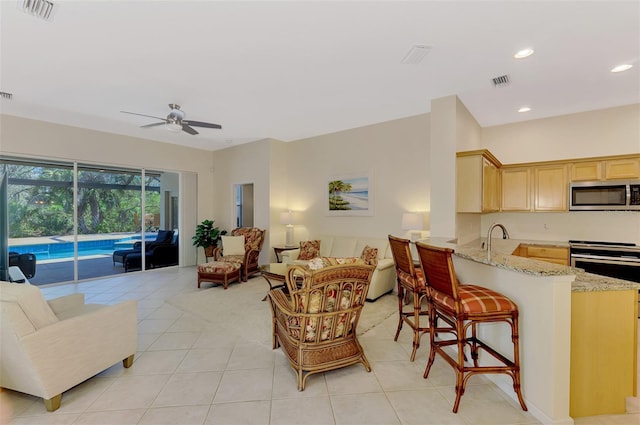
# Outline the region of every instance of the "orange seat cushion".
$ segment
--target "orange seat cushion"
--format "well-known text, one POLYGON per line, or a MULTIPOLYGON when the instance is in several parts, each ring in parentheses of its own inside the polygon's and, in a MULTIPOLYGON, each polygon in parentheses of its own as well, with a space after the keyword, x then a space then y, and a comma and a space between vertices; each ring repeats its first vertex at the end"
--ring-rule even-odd
MULTIPOLYGON (((467 284, 458 286, 463 312, 471 314, 498 312, 504 313, 517 311, 517 307, 515 303, 505 296, 497 292, 481 286, 467 284)), ((454 301, 452 297, 437 291, 433 291, 433 296, 435 301, 448 307, 454 311, 454 301)))
POLYGON ((416 277, 418 282, 414 282, 414 278, 408 273, 402 271, 398 271, 398 276, 401 281, 407 286, 412 287, 419 289, 424 289, 426 286, 426 280, 422 269, 415 269, 416 277))

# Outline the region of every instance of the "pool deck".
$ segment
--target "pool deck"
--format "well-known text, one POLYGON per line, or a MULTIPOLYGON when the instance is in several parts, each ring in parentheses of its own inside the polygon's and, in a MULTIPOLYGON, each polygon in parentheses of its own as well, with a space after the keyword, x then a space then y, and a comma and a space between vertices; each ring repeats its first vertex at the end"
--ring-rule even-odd
MULTIPOLYGON (((65 261, 45 262, 37 262, 35 276, 29 279, 30 284, 41 285, 66 282, 72 282, 74 279, 73 259, 65 261)), ((82 280, 124 273, 124 266, 117 262, 115 266, 111 257, 105 257, 86 259, 81 259, 78 264, 78 280, 82 280)))

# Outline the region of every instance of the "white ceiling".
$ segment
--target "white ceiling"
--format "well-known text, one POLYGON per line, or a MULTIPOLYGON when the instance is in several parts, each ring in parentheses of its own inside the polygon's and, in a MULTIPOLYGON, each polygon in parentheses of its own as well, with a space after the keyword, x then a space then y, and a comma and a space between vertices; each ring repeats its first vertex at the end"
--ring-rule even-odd
POLYGON ((640 1, 628 1, 352 1, 283 2, 261 1, 57 1, 52 22, 42 21, 19 10, 17 0, 1 0, 0 91, 13 93, 13 100, 0 100, 1 113, 213 150, 265 138, 289 141, 429 112, 431 99, 457 94, 482 127, 640 102, 640 1), (120 113, 124 110, 165 118, 169 103, 179 103, 189 119, 222 124, 223 130, 198 128, 199 136, 157 128, 138 128, 158 120, 120 113), (421 64, 411 66, 400 62, 415 43, 433 47, 421 64), (534 56, 516 61, 511 55, 525 47, 535 48, 534 56), (494 88, 491 79, 507 73, 512 83, 506 87, 494 88), (619 63, 632 63, 633 69, 615 75, 608 71, 619 63), (529 113, 516 112, 523 104, 533 108, 529 113))

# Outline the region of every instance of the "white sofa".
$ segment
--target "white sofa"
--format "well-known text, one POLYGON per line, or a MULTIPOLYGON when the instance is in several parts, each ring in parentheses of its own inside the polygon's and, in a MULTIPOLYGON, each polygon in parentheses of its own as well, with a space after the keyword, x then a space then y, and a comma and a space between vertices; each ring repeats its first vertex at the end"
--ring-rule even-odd
POLYGON ((46 301, 38 287, 28 284, 0 282, 0 387, 30 394, 44 399, 47 410, 52 411, 59 407, 63 392, 121 361, 125 367, 131 366, 137 347, 137 301, 127 301, 112 305, 84 304, 84 294, 78 293, 46 301))
MULTIPOLYGON (((381 296, 392 291, 396 285, 396 274, 388 239, 382 238, 348 237, 344 236, 321 236, 310 238, 312 240, 320 240, 320 256, 325 257, 360 257, 365 246, 369 246, 378 249, 378 263, 373 274, 367 297, 367 301, 374 301, 381 296)), ((298 260, 299 249, 283 251, 281 255, 283 263, 294 264, 306 264, 305 260, 298 260)))

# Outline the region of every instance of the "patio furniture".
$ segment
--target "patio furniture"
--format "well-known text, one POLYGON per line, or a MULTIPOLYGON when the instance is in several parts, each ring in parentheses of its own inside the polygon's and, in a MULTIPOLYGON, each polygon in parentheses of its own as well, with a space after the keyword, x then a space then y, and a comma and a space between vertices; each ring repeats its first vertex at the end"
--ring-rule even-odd
POLYGON ((208 282, 222 284, 225 290, 229 287, 227 286, 234 281, 241 281, 241 266, 239 263, 223 261, 211 261, 204 264, 198 265, 197 271, 198 279, 198 288, 200 288, 202 282, 208 282))
POLYGON ((25 277, 28 279, 34 277, 36 273, 36 258, 35 254, 31 253, 26 253, 20 254, 16 252, 9 252, 9 266, 17 266, 25 277))
POLYGON ((47 302, 37 285, 0 282, 0 387, 10 389, 43 398, 47 410, 52 411, 58 409, 61 403, 62 393, 121 361, 125 367, 131 367, 137 348, 137 303, 132 300, 112 305, 84 304, 84 294, 78 293, 54 299, 47 302))
POLYGON ((367 371, 371 371, 371 367, 356 336, 357 325, 364 305, 373 272, 375 266, 359 263, 330 266, 314 271, 302 266, 291 266, 286 273, 286 282, 289 296, 280 288, 271 289, 268 294, 272 313, 272 341, 274 350, 281 345, 284 353, 297 376, 297 385, 299 392, 304 390, 307 378, 311 375, 336 369, 358 363, 362 363, 367 371))
MULTIPOLYGON (((178 264, 178 251, 177 236, 174 231, 160 230, 155 241, 145 241, 146 268, 156 268, 169 266, 178 264)), ((142 266, 142 242, 136 242, 132 249, 114 251, 112 257, 114 265, 118 262, 122 264, 126 272, 133 270, 139 270, 142 266)))
POLYGON ((229 236, 222 236, 222 247, 215 247, 213 254, 215 261, 225 261, 239 263, 241 266, 241 278, 246 282, 249 276, 256 273, 260 273, 260 268, 258 263, 259 255, 265 239, 266 230, 253 227, 240 227, 232 230, 229 236), (229 247, 225 248, 225 241, 236 243, 236 238, 244 237, 244 248, 242 249, 231 251, 229 247))

